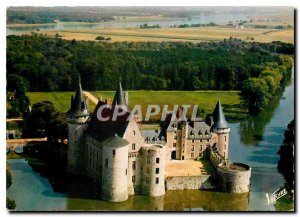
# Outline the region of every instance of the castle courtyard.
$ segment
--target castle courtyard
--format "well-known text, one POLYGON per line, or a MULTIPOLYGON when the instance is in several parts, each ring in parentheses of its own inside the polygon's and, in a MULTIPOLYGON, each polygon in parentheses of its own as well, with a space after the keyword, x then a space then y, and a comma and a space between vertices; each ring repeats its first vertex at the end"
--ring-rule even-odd
POLYGON ((170 177, 179 176, 193 176, 206 175, 207 173, 205 170, 203 165, 202 162, 193 160, 187 160, 183 161, 179 160, 172 160, 166 162, 166 175, 167 177, 172 176, 170 177))

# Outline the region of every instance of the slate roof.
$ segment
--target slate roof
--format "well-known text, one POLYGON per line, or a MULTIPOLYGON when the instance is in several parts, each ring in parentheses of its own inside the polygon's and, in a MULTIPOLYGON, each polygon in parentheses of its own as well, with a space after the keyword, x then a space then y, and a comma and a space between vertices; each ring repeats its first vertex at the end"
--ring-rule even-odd
POLYGON ((202 122, 189 122, 188 131, 188 139, 207 139, 211 138, 210 126, 208 126, 205 122, 201 121, 202 122))
POLYGON ((128 141, 122 138, 116 134, 114 135, 113 136, 109 138, 104 141, 103 140, 103 144, 110 145, 108 146, 120 147, 128 145, 129 143, 128 141))
POLYGON ((212 129, 221 129, 228 128, 228 124, 225 118, 225 117, 221 104, 220 100, 219 100, 213 112, 213 115, 212 113, 214 123, 213 124, 212 129))
POLYGON ((87 129, 87 134, 100 141, 103 141, 113 136, 116 134, 120 137, 123 137, 129 123, 129 121, 127 120, 130 115, 131 114, 127 111, 124 115, 120 116, 117 116, 116 120, 115 121, 111 120, 113 119, 113 115, 114 107, 108 105, 101 101, 99 101, 91 117, 91 120, 87 129), (99 115, 103 116, 101 117, 107 118, 108 116, 108 120, 104 121, 105 120, 99 120, 97 116, 98 111, 99 109, 99 115), (100 112, 99 107, 104 106, 106 107, 100 112))
POLYGON ((119 85, 114 97, 113 102, 112 104, 115 105, 120 105, 128 107, 128 106, 125 99, 125 93, 123 91, 122 86, 120 81, 119 84, 119 85))
POLYGON ((83 94, 83 92, 82 90, 80 77, 79 75, 78 84, 78 85, 76 93, 74 99, 72 95, 71 100, 71 107, 67 113, 67 114, 78 117, 87 116, 90 114, 86 100, 83 94))

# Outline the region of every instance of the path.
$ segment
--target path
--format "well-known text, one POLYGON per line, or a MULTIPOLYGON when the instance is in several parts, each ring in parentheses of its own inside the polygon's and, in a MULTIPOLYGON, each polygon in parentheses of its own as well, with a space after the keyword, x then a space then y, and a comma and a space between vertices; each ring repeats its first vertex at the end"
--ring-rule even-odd
POLYGON ((83 91, 83 94, 90 100, 95 104, 97 105, 99 100, 97 99, 99 98, 97 98, 89 92, 87 91, 83 91))

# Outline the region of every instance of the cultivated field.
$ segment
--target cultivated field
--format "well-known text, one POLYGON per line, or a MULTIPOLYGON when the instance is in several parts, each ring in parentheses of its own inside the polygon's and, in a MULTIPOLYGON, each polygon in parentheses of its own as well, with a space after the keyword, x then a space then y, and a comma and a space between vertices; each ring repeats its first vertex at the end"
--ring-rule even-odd
POLYGON ((287 42, 294 43, 294 30, 279 30, 273 29, 251 28, 238 29, 234 28, 216 27, 203 27, 199 28, 171 28, 149 29, 130 28, 122 29, 97 29, 85 28, 41 31, 39 32, 53 36, 57 34, 61 35, 65 39, 70 40, 74 39, 79 40, 94 40, 98 36, 111 37, 113 41, 155 41, 159 42, 164 41, 188 41, 192 42, 211 41, 219 41, 231 37, 243 39, 254 38, 254 41, 265 42, 270 42, 276 40, 287 42))
MULTIPOLYGON (((154 104, 160 105, 162 111, 163 105, 169 105, 169 110, 173 110, 173 105, 192 105, 190 106, 198 105, 202 113, 210 114, 213 110, 219 98, 220 99, 224 109, 227 119, 231 120, 245 118, 246 112, 244 109, 240 108, 241 100, 239 93, 239 91, 129 91, 129 105, 132 109, 136 104, 141 104, 142 112, 145 116, 147 105, 154 104)), ((44 100, 48 100, 54 103, 57 109, 65 113, 70 107, 70 96, 75 92, 28 92, 27 94, 29 97, 32 104, 44 100)), ((95 91, 91 94, 100 97, 104 100, 108 98, 112 99, 116 91, 95 91)), ((90 100, 90 109, 94 111, 95 105, 90 100)), ((158 115, 151 120, 157 120, 160 116, 158 115)), ((188 114, 192 114, 192 107, 188 113, 188 114)))

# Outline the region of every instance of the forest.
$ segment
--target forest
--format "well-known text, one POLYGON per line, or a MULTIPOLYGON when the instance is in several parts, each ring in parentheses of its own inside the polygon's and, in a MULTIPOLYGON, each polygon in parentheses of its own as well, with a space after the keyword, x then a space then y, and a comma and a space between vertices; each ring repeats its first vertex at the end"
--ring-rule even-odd
POLYGON ((242 90, 242 94, 248 103, 250 114, 256 114, 261 110, 289 77, 292 61, 287 55, 294 55, 294 45, 280 42, 265 43, 247 42, 233 38, 225 39, 219 42, 203 42, 199 43, 179 42, 116 42, 63 40, 59 37, 51 37, 40 34, 32 33, 32 35, 12 36, 7 36, 7 75, 13 75, 20 76, 28 86, 27 91, 71 91, 75 89, 78 76, 80 73, 83 88, 87 90, 115 90, 121 77, 124 90, 242 90))
POLYGON ((60 38, 47 37, 43 35, 34 34, 30 36, 7 36, 7 75, 14 74, 23 77, 29 84, 29 91, 65 91, 74 90, 79 72, 82 77, 83 88, 89 90, 115 90, 119 79, 121 76, 124 88, 130 90, 138 90, 142 89, 157 90, 241 90, 243 81, 251 77, 258 77, 263 67, 269 64, 282 64, 281 54, 293 54, 295 45, 278 42, 268 43, 246 42, 233 38, 218 42, 203 42, 198 44, 179 42, 116 42, 112 43, 106 42, 67 41, 60 38))

